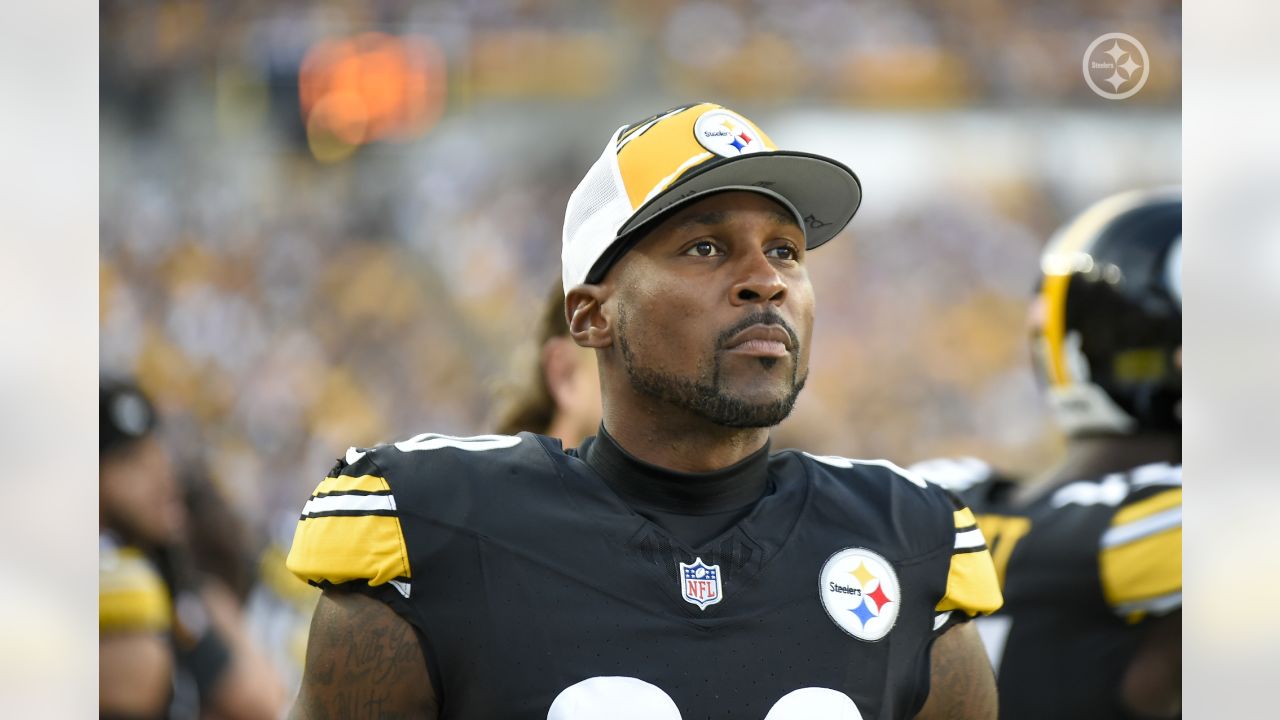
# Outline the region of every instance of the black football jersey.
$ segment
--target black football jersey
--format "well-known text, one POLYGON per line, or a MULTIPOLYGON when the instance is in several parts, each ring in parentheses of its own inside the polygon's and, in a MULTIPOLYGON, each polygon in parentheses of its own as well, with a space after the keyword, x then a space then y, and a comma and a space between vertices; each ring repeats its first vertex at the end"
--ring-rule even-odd
POLYGON ((928 695, 930 643, 947 626, 1000 606, 993 564, 971 514, 949 492, 889 463, 781 451, 768 457, 770 490, 741 522, 699 548, 687 547, 628 507, 585 462, 550 438, 523 433, 517 436, 453 437, 429 434, 372 449, 351 449, 317 488, 302 512, 287 565, 298 576, 318 586, 366 592, 384 601, 419 631, 444 718, 583 720, 590 718, 703 719, 910 718, 928 695))
POLYGON ((1024 505, 1011 502, 1015 483, 995 477, 988 465, 967 458, 959 462, 933 461, 912 466, 918 473, 957 492, 973 510, 990 545, 1005 600, 1002 610, 977 622, 998 675, 1000 717, 1007 720, 1073 718, 1118 719, 1127 717, 1119 702, 1119 683, 1138 643, 1144 620, 1181 609, 1181 466, 1162 463, 1146 465, 1098 479, 1061 482, 1024 505))

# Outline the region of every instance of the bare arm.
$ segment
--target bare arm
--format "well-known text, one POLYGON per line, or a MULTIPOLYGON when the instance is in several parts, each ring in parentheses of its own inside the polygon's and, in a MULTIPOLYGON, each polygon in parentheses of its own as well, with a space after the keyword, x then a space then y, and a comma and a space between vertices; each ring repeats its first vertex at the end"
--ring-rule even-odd
POLYGON ((412 718, 418 720, 437 720, 438 705, 418 639, 410 625, 385 604, 362 594, 326 592, 319 599, 312 622, 301 689, 291 716, 292 720, 326 720, 330 718, 412 718))
POLYGON ((221 582, 211 581, 206 584, 201 594, 214 626, 231 651, 231 663, 214 687, 213 697, 208 701, 214 712, 208 714, 223 720, 275 720, 281 716, 287 702, 286 692, 277 673, 246 629, 244 616, 233 595, 221 582))
POLYGON ((1141 717, 1160 718, 1177 718, 1181 712, 1181 658, 1182 644, 1181 609, 1175 613, 1149 622, 1138 647, 1127 668, 1121 685, 1122 701, 1127 710, 1141 717))
POLYGON ((931 670, 930 693, 920 713, 916 716, 917 720, 994 720, 997 716, 997 695, 994 674, 980 638, 972 622, 954 625, 933 643, 930 660, 931 670))

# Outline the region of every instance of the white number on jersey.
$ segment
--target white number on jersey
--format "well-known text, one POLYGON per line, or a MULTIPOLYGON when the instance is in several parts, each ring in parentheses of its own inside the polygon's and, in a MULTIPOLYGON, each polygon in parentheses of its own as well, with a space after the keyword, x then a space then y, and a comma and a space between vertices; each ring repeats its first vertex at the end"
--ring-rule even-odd
MULTIPOLYGON (((553 702, 546 720, 594 720, 607 717, 611 720, 683 720, 680 711, 668 694, 656 686, 633 677, 609 676, 586 679, 563 690, 553 702)), ((809 687, 790 692, 776 702, 763 720, 810 720, 815 717, 830 720, 862 720, 862 716, 854 701, 840 691, 824 688, 809 687)))
POLYGON ((403 452, 436 450, 447 447, 469 451, 486 451, 513 447, 521 442, 521 438, 517 436, 495 435, 484 435, 469 437, 459 437, 430 433, 424 433, 407 440, 395 443, 395 447, 403 452))

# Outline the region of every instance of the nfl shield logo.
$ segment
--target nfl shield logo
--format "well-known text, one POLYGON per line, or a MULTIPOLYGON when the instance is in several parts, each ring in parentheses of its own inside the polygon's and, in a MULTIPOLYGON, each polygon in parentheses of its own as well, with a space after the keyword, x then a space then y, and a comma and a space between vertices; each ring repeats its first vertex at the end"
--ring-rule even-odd
POLYGON ((682 598, 688 602, 697 605, 701 610, 705 610, 707 606, 720 602, 723 596, 722 584, 719 565, 706 565, 699 556, 693 564, 679 563, 682 598))

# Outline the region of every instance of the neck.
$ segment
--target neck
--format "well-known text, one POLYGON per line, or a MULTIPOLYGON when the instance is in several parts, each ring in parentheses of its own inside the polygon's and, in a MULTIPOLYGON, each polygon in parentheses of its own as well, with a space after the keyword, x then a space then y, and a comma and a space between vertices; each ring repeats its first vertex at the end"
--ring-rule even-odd
POLYGON ((706 473, 731 466, 762 448, 769 440, 769 428, 732 428, 714 424, 685 410, 648 398, 628 398, 634 401, 625 413, 614 404, 606 403, 603 423, 617 444, 633 456, 650 464, 678 472, 691 473, 706 473))

